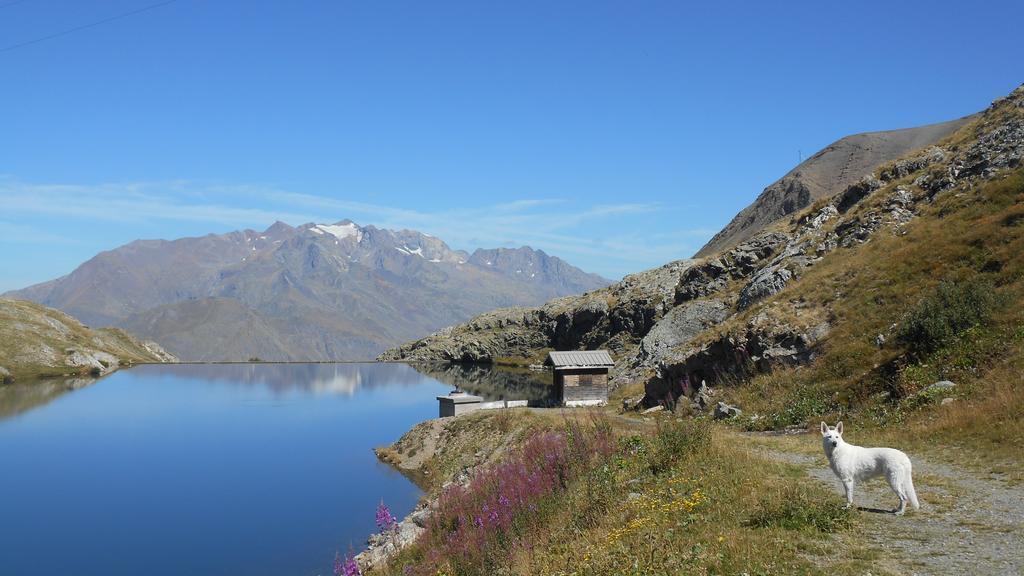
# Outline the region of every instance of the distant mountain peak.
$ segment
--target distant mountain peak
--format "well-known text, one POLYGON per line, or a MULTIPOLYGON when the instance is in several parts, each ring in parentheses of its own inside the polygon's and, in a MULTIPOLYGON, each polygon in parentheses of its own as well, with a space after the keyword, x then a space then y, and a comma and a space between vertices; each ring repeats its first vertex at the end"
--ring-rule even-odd
POLYGON ((14 292, 19 296, 61 309, 95 325, 117 325, 161 343, 170 351, 187 360, 244 359, 254 356, 269 360, 351 360, 372 358, 389 346, 430 333, 489 309, 542 303, 550 298, 589 291, 611 283, 529 247, 478 250, 472 254, 451 248, 439 238, 411 230, 382 229, 344 219, 331 224, 311 222, 293 227, 279 220, 262 232, 243 230, 191 238, 137 241, 97 255, 63 278, 14 292))
POLYGON ((278 231, 290 231, 295 229, 292 226, 282 221, 277 220, 263 232, 268 233, 278 231))
POLYGON ((325 234, 333 236, 339 240, 345 240, 349 238, 354 238, 355 244, 361 242, 363 237, 363 229, 351 221, 346 219, 333 224, 314 224, 308 229, 312 232, 318 234, 325 234))

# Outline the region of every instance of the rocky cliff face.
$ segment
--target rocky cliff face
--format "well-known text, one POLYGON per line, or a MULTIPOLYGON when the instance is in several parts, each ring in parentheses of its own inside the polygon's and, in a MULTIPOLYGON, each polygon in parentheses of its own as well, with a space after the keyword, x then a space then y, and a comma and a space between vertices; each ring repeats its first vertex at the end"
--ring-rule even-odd
POLYGON ((98 255, 62 278, 9 294, 66 311, 93 325, 115 325, 157 342, 186 360, 355 360, 372 358, 386 348, 469 318, 485 310, 514 305, 534 305, 559 296, 583 292, 607 285, 609 281, 578 269, 557 258, 531 248, 479 250, 472 254, 450 249, 442 240, 419 232, 385 230, 344 221, 333 224, 307 224, 295 228, 280 222, 261 232, 249 230, 170 241, 140 240, 98 255))
POLYGON ((55 375, 86 375, 99 376, 115 370, 120 366, 140 362, 173 362, 178 360, 153 342, 141 342, 119 329, 90 329, 69 315, 28 301, 0 298, 0 381, 55 375))
POLYGON ((805 208, 818 199, 831 197, 840 192, 883 163, 889 162, 913 151, 933 144, 953 133, 971 118, 965 118, 953 121, 908 129, 858 134, 842 138, 816 153, 764 190, 752 204, 744 209, 697 253, 697 257, 709 256, 734 246, 755 235, 766 227, 805 208))
POLYGON ((538 358, 546 349, 609 348, 617 361, 611 385, 645 382, 647 405, 700 391, 702 381, 711 384, 784 366, 811 362, 825 342, 835 321, 828 308, 785 298, 787 287, 836 250, 853 250, 880 234, 902 235, 909 222, 938 195, 970 190, 974 184, 1020 167, 1024 156, 1024 90, 1022 86, 935 146, 909 154, 855 180, 832 197, 819 199, 806 209, 723 252, 698 260, 681 261, 627 277, 621 282, 580 297, 558 299, 538 308, 498 310, 385 353, 381 358, 397 360, 489 362, 502 357, 538 358))
POLYGON ((624 354, 635 349, 642 338, 671 305, 679 274, 690 265, 690 261, 677 261, 659 268, 629 276, 607 288, 593 291, 581 296, 556 299, 538 308, 510 308, 496 310, 476 317, 468 323, 447 328, 428 337, 388 351, 379 358, 385 360, 472 362, 492 362, 503 357, 524 358, 538 357, 546 349, 567 349, 607 347, 617 354, 624 354))

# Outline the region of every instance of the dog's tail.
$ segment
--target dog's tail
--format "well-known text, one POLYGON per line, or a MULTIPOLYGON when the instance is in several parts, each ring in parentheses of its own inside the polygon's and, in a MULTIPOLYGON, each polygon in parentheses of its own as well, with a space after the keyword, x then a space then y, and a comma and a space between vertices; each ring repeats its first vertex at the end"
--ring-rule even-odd
POLYGON ((910 464, 908 460, 906 474, 904 479, 904 489, 909 502, 916 511, 920 508, 915 489, 913 483, 910 464))

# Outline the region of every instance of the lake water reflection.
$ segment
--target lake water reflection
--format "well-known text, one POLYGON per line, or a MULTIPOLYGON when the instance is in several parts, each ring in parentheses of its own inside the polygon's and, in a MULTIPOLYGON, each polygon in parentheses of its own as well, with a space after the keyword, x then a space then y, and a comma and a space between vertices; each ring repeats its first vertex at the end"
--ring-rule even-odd
POLYGON ((452 383, 401 364, 238 364, 230 365, 149 365, 121 371, 99 381, 47 382, 0 388, 0 494, 4 500, 0 517, 0 574, 300 575, 329 574, 334 552, 359 546, 373 530, 374 508, 383 498, 399 516, 413 508, 420 491, 405 478, 376 460, 371 448, 394 441, 414 423, 437 416, 436 395, 447 393, 452 383))

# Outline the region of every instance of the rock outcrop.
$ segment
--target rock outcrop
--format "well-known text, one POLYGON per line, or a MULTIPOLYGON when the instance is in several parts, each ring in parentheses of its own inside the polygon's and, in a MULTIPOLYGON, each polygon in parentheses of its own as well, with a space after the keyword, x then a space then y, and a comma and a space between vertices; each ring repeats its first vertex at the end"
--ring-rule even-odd
POLYGON ((0 380, 8 381, 37 376, 78 375, 100 376, 116 370, 120 366, 143 362, 176 362, 176 358, 153 342, 141 342, 119 329, 90 329, 67 314, 28 301, 0 298, 0 366, 0 380))
POLYGON ((426 529, 426 523, 431 511, 434 501, 422 503, 411 513, 405 518, 398 522, 390 529, 371 535, 367 541, 367 548, 355 556, 355 560, 363 570, 369 570, 384 563, 404 548, 413 543, 426 529))
POLYGON ((539 308, 502 310, 482 315, 472 321, 387 352, 382 358, 395 360, 491 362, 503 357, 536 358, 548 349, 609 348, 617 361, 610 383, 614 387, 639 381, 646 383, 645 399, 629 407, 649 407, 683 397, 693 397, 700 385, 728 382, 782 366, 799 365, 813 360, 827 340, 833 322, 828 309, 785 297, 787 288, 835 250, 854 249, 882 233, 902 235, 924 205, 935 200, 936 195, 951 190, 969 190, 976 180, 994 178, 1021 165, 1024 149, 1024 87, 968 122, 957 121, 942 129, 946 132, 961 128, 950 138, 886 164, 871 173, 860 175, 829 198, 821 198, 786 222, 779 222, 722 252, 696 260, 681 261, 627 277, 624 281, 580 297, 558 299, 539 308))
POLYGON ((556 299, 538 308, 514 308, 500 309, 477 316, 468 323, 450 327, 424 338, 387 351, 379 359, 387 361, 453 362, 493 362, 502 358, 538 358, 546 348, 566 349, 608 347, 617 355, 628 354, 636 349, 641 339, 673 304, 674 294, 680 273, 691 265, 692 261, 677 261, 658 268, 629 276, 607 288, 596 290, 580 296, 556 299))

